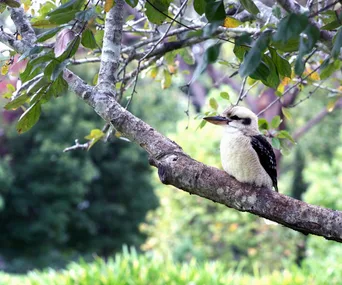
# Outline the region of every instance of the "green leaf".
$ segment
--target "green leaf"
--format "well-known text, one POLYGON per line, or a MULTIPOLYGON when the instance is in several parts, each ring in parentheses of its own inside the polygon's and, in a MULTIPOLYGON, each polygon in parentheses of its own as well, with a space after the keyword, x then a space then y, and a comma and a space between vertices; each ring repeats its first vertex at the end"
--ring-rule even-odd
POLYGON ((43 49, 43 47, 35 46, 34 47, 26 51, 19 57, 18 62, 26 58, 35 54, 36 54, 40 53, 43 49))
POLYGON ((48 82, 47 81, 43 76, 40 80, 35 81, 29 86, 27 90, 27 94, 28 96, 32 96, 34 94, 40 89, 44 86, 47 85, 48 82))
POLYGON ((286 119, 290 120, 291 121, 292 120, 292 116, 289 110, 289 109, 282 107, 282 112, 286 119))
POLYGON ((263 130, 267 130, 269 129, 269 125, 267 120, 263 118, 259 118, 258 121, 258 123, 259 129, 263 130))
POLYGON ((71 0, 61 5, 54 10, 48 13, 48 16, 61 16, 66 13, 70 12, 72 10, 76 10, 73 12, 79 11, 82 7, 84 3, 84 0, 71 0))
POLYGON ((221 44, 217 44, 208 48, 204 56, 205 57, 207 58, 208 63, 214 63, 218 59, 220 52, 221 44))
POLYGON ((76 36, 72 41, 70 41, 66 49, 63 53, 63 54, 56 58, 60 61, 63 61, 67 59, 68 58, 72 58, 70 57, 74 56, 78 49, 80 42, 80 36, 76 36))
MULTIPOLYGON (((329 57, 326 61, 328 63, 325 68, 321 69, 320 77, 322 81, 323 80, 330 77, 334 72, 341 68, 341 61, 337 59, 330 62, 330 61, 329 57)), ((322 65, 323 67, 323 64, 322 65)))
POLYGON ((273 40, 285 44, 291 39, 298 38, 301 32, 305 31, 304 30, 307 26, 309 22, 307 16, 302 14, 290 14, 284 18, 279 22, 277 30, 273 37, 273 40))
POLYGON ((76 13, 75 16, 76 19, 82 22, 87 22, 96 17, 97 15, 94 7, 91 8, 87 9, 76 13))
POLYGON ((63 12, 63 13, 50 16, 49 19, 50 23, 52 23, 58 25, 66 24, 75 19, 75 16, 78 11, 79 10, 71 10, 69 11, 63 12))
POLYGON ((225 19, 226 15, 225 11, 224 6, 223 0, 206 0, 205 13, 206 19, 207 17, 208 22, 212 23, 213 22, 221 22, 225 19))
POLYGON ((68 90, 68 84, 64 79, 62 74, 60 74, 52 83, 49 88, 48 92, 52 94, 55 97, 60 97, 60 96, 65 94, 68 90))
POLYGON ((201 129, 206 125, 207 121, 203 120, 202 119, 199 125, 196 129, 196 130, 201 129))
POLYGON ((218 104, 215 98, 211 97, 209 100, 209 103, 210 107, 217 111, 218 107, 218 104))
POLYGON ((257 40, 253 43, 252 47, 248 52, 243 61, 240 67, 239 72, 240 76, 243 77, 249 76, 251 74, 256 70, 260 63, 264 50, 266 49, 270 39, 269 37, 269 33, 262 33, 257 40))
POLYGON ((299 53, 299 55, 298 55, 295 63, 294 72, 295 70, 295 74, 300 75, 304 72, 305 68, 305 64, 302 58, 299 53))
POLYGON ((98 129, 94 129, 92 130, 91 130, 90 134, 86 136, 85 135, 85 139, 90 140, 90 144, 89 145, 88 150, 98 141, 105 135, 102 131, 103 130, 98 129))
POLYGON ((278 138, 285 138, 292 142, 294 145, 295 143, 295 142, 291 135, 287 132, 289 131, 281 130, 277 135, 278 138))
POLYGON ((304 55, 310 52, 314 48, 315 44, 318 40, 320 37, 320 32, 318 28, 310 24, 309 24, 303 32, 306 36, 301 36, 300 39, 299 49, 299 53, 296 60, 295 67, 295 72, 297 75, 301 75, 305 69, 305 65, 303 59, 302 59, 304 55))
POLYGON ((278 128, 282 121, 280 117, 280 115, 279 117, 278 115, 274 117, 271 122, 271 127, 274 129, 278 128))
POLYGON ((166 15, 168 15, 168 10, 169 6, 172 1, 173 0, 149 0, 149 2, 146 2, 145 5, 146 11, 146 15, 148 19, 151 23, 157 24, 159 25, 163 23, 166 18, 166 15))
POLYGON ((29 96, 25 93, 21 95, 8 103, 4 106, 4 109, 9 110, 15 110, 20 107, 25 103, 26 103, 29 98, 29 96))
POLYGON ((46 92, 49 86, 50 85, 45 85, 38 90, 37 91, 32 97, 31 95, 30 103, 31 105, 39 101, 42 105, 43 101, 47 102, 47 100, 43 100, 44 97, 47 97, 47 93, 46 92))
POLYGON ((277 42, 273 40, 272 42, 272 46, 279 50, 283 52, 294 52, 298 51, 299 47, 299 38, 293 38, 291 39, 290 39, 286 42, 280 42, 282 41, 277 42))
POLYGON ((269 52, 270 50, 271 57, 276 67, 279 74, 285 77, 287 77, 291 78, 291 66, 289 62, 284 58, 279 55, 276 50, 270 47, 269 48, 269 52))
POLYGON ((187 48, 183 48, 177 51, 179 55, 183 58, 184 62, 189 65, 193 65, 195 63, 195 59, 192 53, 191 49, 187 48))
POLYGON ((335 97, 334 97, 328 101, 326 108, 328 112, 332 112, 335 108, 336 104, 338 101, 339 97, 337 96, 335 97))
POLYGON ((206 4, 206 0, 194 0, 193 5, 195 11, 200 15, 204 14, 205 12, 206 4))
POLYGON ((203 71, 207 68, 208 64, 214 63, 217 59, 220 53, 221 44, 217 44, 207 48, 207 49, 204 55, 201 59, 201 60, 197 65, 190 83, 195 81, 201 75, 203 71))
POLYGON ((172 82, 172 77, 168 70, 166 69, 164 69, 163 73, 163 77, 161 83, 161 85, 162 89, 166 89, 169 88, 172 82))
POLYGON ((339 56, 341 52, 340 52, 342 45, 342 25, 338 30, 335 36, 334 37, 333 41, 334 43, 332 51, 332 55, 335 59, 339 56))
POLYGON ((18 8, 20 7, 20 3, 14 0, 3 0, 4 3, 8 6, 14 8, 18 8))
POLYGON ((97 46, 102 47, 104 34, 104 30, 99 30, 101 31, 97 31, 95 34, 95 37, 94 35, 97 45, 97 46))
POLYGON ((274 89, 278 89, 277 88, 280 82, 279 76, 275 65, 270 57, 266 55, 263 55, 262 60, 264 61, 267 66, 269 70, 269 73, 267 77, 265 77, 261 78, 261 80, 265 85, 274 89))
POLYGON ((18 121, 16 128, 19 134, 25 132, 31 128, 36 124, 39 119, 41 112, 41 105, 39 101, 35 103, 26 110, 21 116, 18 121))
POLYGON ((240 61, 241 62, 242 62, 245 56, 246 52, 250 50, 250 48, 236 44, 235 45, 233 51, 235 55, 240 61))
POLYGON ((0 14, 4 12, 7 6, 5 4, 1 3, 0 4, 0 14))
POLYGON ((43 42, 52 37, 63 27, 61 26, 45 31, 44 33, 39 34, 38 39, 37 37, 37 42, 43 42))
POLYGON ((133 8, 137 6, 138 2, 138 0, 126 0, 126 3, 133 8))
POLYGON ((266 81, 267 83, 267 79, 270 73, 270 70, 267 65, 263 62, 261 62, 257 68, 255 72, 252 73, 249 77, 256 80, 260 80, 265 84, 266 81))
POLYGON ((35 28, 43 29, 54 28, 58 26, 57 24, 53 23, 46 19, 42 19, 44 20, 39 20, 32 22, 32 26, 35 28))
POLYGON ((273 137, 271 141, 272 141, 272 144, 273 148, 278 149, 279 151, 280 147, 280 142, 278 138, 273 137))
POLYGON ((230 100, 230 96, 229 96, 228 92, 221 92, 220 95, 221 98, 228 100, 230 100))
POLYGON ((56 80, 66 67, 68 65, 69 61, 70 60, 66 60, 62 62, 55 66, 55 68, 52 73, 51 78, 52 81, 56 80))
POLYGON ((260 12, 259 10, 252 0, 240 0, 241 5, 249 12, 254 15, 256 15, 260 12))
POLYGON ((91 49, 95 49, 97 46, 95 38, 91 30, 87 29, 85 30, 84 30, 82 34, 82 38, 81 42, 83 46, 91 49))
POLYGON ((45 68, 44 71, 44 76, 49 80, 51 80, 51 76, 56 67, 59 63, 59 61, 55 59, 54 59, 49 62, 48 63, 45 68))

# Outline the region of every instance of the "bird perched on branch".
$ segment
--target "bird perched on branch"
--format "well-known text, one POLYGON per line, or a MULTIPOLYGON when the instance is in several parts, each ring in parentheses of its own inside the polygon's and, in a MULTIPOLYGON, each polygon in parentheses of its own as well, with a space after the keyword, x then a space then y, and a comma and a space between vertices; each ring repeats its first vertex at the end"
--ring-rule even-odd
POLYGON ((220 116, 206 117, 204 119, 213 124, 224 126, 224 131, 220 146, 221 160, 223 168, 228 174, 236 178, 238 181, 255 185, 260 187, 264 186, 270 189, 274 188, 278 193, 277 180, 276 159, 272 147, 265 137, 260 132, 258 128, 258 118, 252 111, 247 108, 240 106, 233 106, 225 110, 220 116))

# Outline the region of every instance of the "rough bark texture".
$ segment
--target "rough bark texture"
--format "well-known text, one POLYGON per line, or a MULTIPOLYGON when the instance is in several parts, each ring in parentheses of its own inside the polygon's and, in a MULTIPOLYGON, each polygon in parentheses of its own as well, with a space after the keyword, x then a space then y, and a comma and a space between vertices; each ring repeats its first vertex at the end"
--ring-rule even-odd
POLYGON ((119 65, 120 56, 121 48, 122 32, 123 20, 124 8, 125 0, 117 0, 115 5, 115 9, 111 9, 106 15, 106 22, 104 34, 103 44, 101 58, 101 63, 100 67, 98 85, 103 90, 110 90, 114 91, 115 87, 116 77, 119 65))

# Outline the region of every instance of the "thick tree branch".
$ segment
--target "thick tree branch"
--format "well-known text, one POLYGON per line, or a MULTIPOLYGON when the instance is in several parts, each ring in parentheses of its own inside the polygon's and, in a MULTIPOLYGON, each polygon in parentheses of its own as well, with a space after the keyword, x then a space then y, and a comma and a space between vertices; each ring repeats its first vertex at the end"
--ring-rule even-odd
POLYGON ((102 52, 101 57, 101 63, 100 67, 98 83, 98 87, 102 90, 110 90, 115 93, 115 87, 118 67, 119 67, 122 34, 123 18, 125 0, 117 0, 114 7, 107 13, 106 18, 102 52))
POLYGON ((10 9, 11 13, 11 17, 17 28, 19 33, 21 34, 22 38, 26 45, 31 46, 33 46, 36 41, 37 38, 34 30, 31 24, 25 14, 25 11, 21 8, 12 8, 10 9))

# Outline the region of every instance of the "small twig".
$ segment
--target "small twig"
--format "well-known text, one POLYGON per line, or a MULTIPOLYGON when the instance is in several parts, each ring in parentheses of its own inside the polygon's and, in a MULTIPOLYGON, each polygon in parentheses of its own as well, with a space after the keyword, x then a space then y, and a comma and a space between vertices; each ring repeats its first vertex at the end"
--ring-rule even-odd
POLYGON ((77 65, 91 63, 96 63, 100 62, 101 59, 99 57, 96 57, 92 58, 87 58, 74 60, 70 60, 70 63, 73 65, 77 65))
POLYGON ((304 82, 303 81, 315 72, 322 66, 320 65, 317 67, 308 74, 303 78, 302 78, 295 84, 282 93, 280 96, 273 101, 266 107, 257 114, 257 116, 259 116, 266 111, 272 107, 275 103, 279 102, 281 98, 282 98, 290 91, 296 87, 300 84, 304 82))
POLYGON ((242 100, 242 96, 244 92, 245 85, 246 83, 247 77, 248 76, 244 77, 242 83, 239 94, 237 101, 235 105, 239 105, 237 104, 242 100))
MULTIPOLYGON (((320 89, 326 90, 330 92, 331 93, 337 94, 341 94, 342 96, 342 91, 338 89, 334 89, 326 86, 322 86, 321 83, 313 83, 315 82, 311 83, 310 84, 319 88, 320 89)), ((304 84, 308 84, 308 82, 306 81, 300 81, 304 84)), ((294 79, 294 81, 298 82, 300 80, 294 79)), ((325 79, 322 83, 328 79, 329 78, 325 79)))
POLYGON ((247 96, 250 90, 260 83, 260 81, 257 81, 253 83, 244 93, 241 97, 241 101, 247 96))
POLYGON ((289 105, 288 108, 292 108, 295 107, 305 101, 309 99, 320 87, 320 85, 324 83, 327 79, 325 79, 325 80, 321 82, 311 91, 309 93, 305 98, 303 98, 296 103, 289 105))
MULTIPOLYGON (((180 25, 187 28, 193 30, 197 30, 195 29, 194 29, 176 20, 176 19, 178 15, 174 18, 171 17, 162 11, 148 0, 146 0, 147 3, 153 7, 153 8, 166 17, 172 20, 172 23, 175 22, 180 25)), ((184 2, 187 3, 187 1, 184 2)))
POLYGON ((88 150, 89 146, 89 142, 82 144, 80 144, 78 139, 75 140, 75 145, 68 147, 63 150, 63 152, 67 152, 79 149, 84 150, 88 150))

